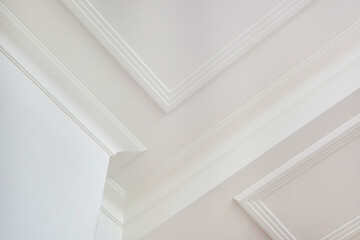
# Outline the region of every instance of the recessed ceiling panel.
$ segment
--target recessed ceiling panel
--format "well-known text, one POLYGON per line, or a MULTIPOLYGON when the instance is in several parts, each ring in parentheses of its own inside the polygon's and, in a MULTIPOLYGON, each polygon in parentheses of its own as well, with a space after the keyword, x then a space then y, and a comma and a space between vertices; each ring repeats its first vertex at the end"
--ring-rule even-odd
POLYGON ((166 112, 170 110, 207 82, 217 73, 222 70, 233 61, 256 44, 268 34, 311 1, 312 0, 266 0, 242 1, 234 0, 202 0, 198 1, 182 0, 143 0, 135 1, 123 0, 119 1, 111 0, 104 1, 98 0, 63 0, 94 34, 111 53, 129 72, 166 112))
POLYGON ((127 0, 117 1, 107 4, 100 0, 90 0, 114 29, 137 55, 153 72, 164 84, 170 90, 176 89, 182 81, 229 43, 246 30, 278 4, 282 0, 254 1, 248 1, 228 0, 224 1, 214 0, 202 0, 198 1, 188 0, 151 0, 131 1, 127 0))
POLYGON ((245 209, 264 229, 273 239, 324 240, 349 239, 360 232, 360 192, 356 185, 360 180, 360 163, 359 158, 360 136, 360 115, 354 118, 307 149, 235 198, 245 209))

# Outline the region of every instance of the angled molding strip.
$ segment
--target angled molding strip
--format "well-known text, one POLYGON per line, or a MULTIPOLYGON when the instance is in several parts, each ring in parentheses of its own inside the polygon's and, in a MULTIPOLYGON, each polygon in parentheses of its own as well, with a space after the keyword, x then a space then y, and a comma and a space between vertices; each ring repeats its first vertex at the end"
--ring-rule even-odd
POLYGON ((102 212, 111 220, 122 229, 123 227, 122 221, 121 223, 116 217, 114 217, 103 205, 100 207, 100 211, 102 212))
POLYGON ((270 11, 247 30, 218 52, 172 89, 168 89, 163 82, 156 75, 139 57, 123 39, 88 0, 62 0, 67 6, 89 29, 108 50, 130 74, 159 105, 165 112, 169 112, 212 79, 218 73, 223 70, 242 55, 258 43, 292 16, 301 10, 314 0, 285 0, 270 11))
MULTIPOLYGON (((86 116, 81 114, 82 110, 70 103, 61 92, 51 86, 45 79, 46 77, 41 78, 38 70, 30 64, 28 59, 21 53, 18 52, 16 47, 6 39, 0 36, 0 51, 17 67, 48 97, 67 115, 112 158, 118 153, 131 150, 134 154, 123 156, 115 160, 126 162, 130 160, 137 155, 136 154, 146 150, 145 146, 133 136, 131 132, 116 119, 80 82, 31 32, 6 8, 4 4, 0 2, 0 17, 5 20, 0 22, 11 29, 16 28, 14 29, 26 37, 26 41, 30 41, 36 52, 40 52, 47 60, 47 62, 53 65, 57 69, 57 73, 62 80, 66 79, 69 81, 61 81, 76 93, 72 98, 79 100, 78 103, 86 103, 80 107, 90 110, 91 114, 86 116), (88 118, 93 118, 90 120, 99 120, 96 126, 90 125, 88 118), (106 130, 102 128, 102 124, 109 126, 106 130), (30 68, 35 74, 28 72, 30 68)), ((108 178, 105 183, 105 187, 109 192, 105 192, 104 195, 115 194, 125 200, 125 191, 112 180, 108 178)), ((123 227, 121 221, 122 217, 116 216, 110 212, 112 208, 103 203, 101 210, 105 214, 119 226, 123 227)))
POLYGON ((269 86, 260 92, 247 102, 218 123, 212 128, 204 133, 193 142, 185 147, 180 151, 164 162, 144 177, 143 181, 146 181, 147 179, 166 171, 169 167, 173 165, 184 157, 189 153, 195 150, 199 146, 205 142, 210 138, 219 132, 234 121, 235 121, 244 114, 257 103, 259 102, 267 96, 271 95, 272 93, 283 85, 290 81, 297 75, 306 68, 317 59, 329 52, 329 51, 343 40, 351 35, 351 34, 360 29, 360 19, 343 32, 330 41, 308 57, 280 78, 274 82, 269 86))
MULTIPOLYGON (((327 156, 336 151, 349 142, 360 135, 360 114, 359 114, 323 138, 306 149, 274 171, 235 197, 235 199, 248 213, 273 239, 280 240, 297 240, 267 207, 262 200, 273 192, 289 182, 293 179, 309 169, 327 156)), ((320 240, 346 240, 360 232, 360 215, 324 237, 320 240)))
MULTIPOLYGON (((260 134, 268 128, 274 122, 280 119, 300 105, 309 99, 314 96, 323 89, 327 87, 332 81, 336 80, 343 75, 355 67, 360 65, 360 58, 354 62, 336 74, 336 75, 329 79, 323 84, 316 89, 306 95, 301 99, 292 105, 287 109, 269 122, 260 128, 255 130, 251 135, 247 136, 244 140, 239 143, 235 144, 231 149, 215 159, 199 171, 182 181, 181 184, 174 186, 169 192, 165 192, 163 196, 144 209, 134 216, 130 217, 125 220, 124 227, 127 227, 131 225, 150 211, 163 203, 168 199, 180 192, 198 178, 203 175, 208 171, 215 167, 213 166, 220 162, 225 160, 238 149, 242 145, 247 143, 253 137, 260 134)), ((353 90, 356 91, 357 88, 353 90)))
POLYGON ((360 216, 350 221, 324 237, 320 240, 346 240, 351 238, 358 234, 360 234, 360 216))
MULTIPOLYGON (((5 55, 12 61, 48 96, 78 125, 100 146, 111 156, 115 156, 119 152, 129 150, 141 152, 146 150, 145 146, 120 122, 112 115, 108 109, 97 100, 95 96, 90 93, 85 87, 34 35, 16 18, 4 4, 0 2, 0 14, 7 19, 1 23, 6 25, 6 27, 13 28, 22 33, 33 45, 58 71, 57 74, 63 79, 67 79, 60 84, 64 84, 76 94, 69 96, 73 99, 78 99, 78 103, 84 103, 79 107, 73 107, 77 104, 69 104, 69 100, 64 98, 64 94, 57 89, 51 88, 49 83, 42 79, 37 79, 27 71, 25 67, 14 59, 18 57, 12 56, 17 51, 13 44, 3 38, 1 44, 1 48, 5 55), (86 116, 82 113, 85 109, 88 111, 86 116), (9 52, 13 52, 11 55, 9 52)), ((25 57, 21 56, 22 60, 25 57)))
MULTIPOLYGON (((9 60, 29 78, 43 93, 47 96, 61 109, 77 124, 91 137, 95 140, 93 141, 98 141, 98 139, 89 132, 87 128, 79 121, 73 116, 71 112, 70 112, 49 92, 22 66, 19 62, 15 59, 0 45, 0 52, 4 54, 9 60)), ((120 187, 112 180, 108 178, 105 183, 107 187, 117 194, 119 196, 125 200, 125 191, 120 187)), ((101 207, 101 211, 105 214, 113 221, 122 228, 123 226, 120 220, 116 217, 109 211, 108 211, 106 207, 102 205, 101 207)), ((100 142, 99 145, 101 146, 100 142)))
POLYGON ((106 182, 106 186, 107 185, 113 189, 114 189, 117 194, 122 198, 125 200, 126 198, 126 191, 119 186, 115 181, 110 178, 107 178, 106 182))
MULTIPOLYGON (((272 144, 282 140, 315 118, 335 104, 359 89, 360 83, 355 76, 360 70, 360 61, 358 57, 353 56, 322 77, 321 83, 312 86, 302 92, 298 99, 285 100, 286 106, 279 112, 275 113, 261 125, 252 128, 249 133, 227 150, 211 157, 207 163, 197 171, 182 176, 180 180, 172 182, 157 196, 139 206, 135 206, 127 211, 124 227, 125 235, 140 236, 172 216, 159 216, 156 212, 174 211, 175 208, 182 209, 212 188, 232 174, 241 169, 253 160, 248 157, 242 161, 236 161, 233 157, 240 149, 256 147, 257 143, 254 139, 258 141, 271 133, 276 133, 276 140, 273 139, 272 144), (308 114, 302 117, 299 123, 299 117, 304 111, 308 114), (223 176, 218 172, 226 172, 227 176, 223 176), (144 228, 142 233, 135 229, 144 228), (282 128, 287 122, 287 129, 282 128), (207 178, 213 180, 205 183, 207 178), (311 101, 316 101, 315 106, 311 101), (293 121, 295 116, 298 121, 293 121), (187 197, 187 193, 192 194, 187 197), (145 227, 144 222, 148 222, 145 227)), ((315 61, 328 52, 335 46, 351 35, 353 39, 360 26, 360 21, 357 21, 347 29, 327 44, 322 47, 247 103, 199 138, 193 143, 166 162, 141 181, 139 185, 133 186, 128 194, 129 199, 137 197, 132 191, 142 192, 141 183, 146 183, 160 174, 165 173, 180 159, 205 144, 207 140, 236 119, 256 104, 279 88, 286 90, 283 86, 287 82, 297 76, 315 61)), ((257 149, 256 155, 263 153, 264 149, 257 149)), ((162 182, 168 182, 164 178, 162 182)))
POLYGON ((123 189, 115 182, 110 178, 107 178, 105 182, 105 183, 102 202, 101 207, 101 211, 111 219, 116 224, 123 229, 124 225, 124 218, 126 195, 126 191, 123 189))

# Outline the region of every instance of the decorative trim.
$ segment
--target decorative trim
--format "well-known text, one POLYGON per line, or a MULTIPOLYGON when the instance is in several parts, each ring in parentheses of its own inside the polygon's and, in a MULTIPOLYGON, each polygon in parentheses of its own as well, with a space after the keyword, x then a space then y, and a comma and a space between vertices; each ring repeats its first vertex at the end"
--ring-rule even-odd
MULTIPOLYGON (((86 98, 89 104, 97 109, 99 115, 109 123, 115 129, 129 141, 128 145, 130 145, 138 151, 146 151, 145 147, 116 117, 112 115, 110 111, 93 95, 85 87, 56 57, 20 22, 5 6, 4 4, 0 2, 0 13, 8 19, 16 29, 22 33, 42 54, 51 63, 63 74, 66 79, 70 81, 73 87, 78 91, 80 95, 86 98)), ((125 149, 120 149, 114 150, 107 146, 108 144, 99 138, 82 123, 83 122, 74 116, 76 115, 63 105, 60 100, 47 90, 46 87, 37 80, 13 57, 1 45, 1 51, 27 76, 31 79, 36 86, 37 86, 56 104, 78 125, 101 147, 111 156, 115 156, 116 153, 125 149)))
MULTIPOLYGON (((297 93, 296 99, 285 99, 280 102, 285 104, 281 111, 276 110, 276 113, 266 117, 267 121, 262 121, 261 125, 255 127, 239 141, 226 151, 217 154, 211 157, 210 161, 200 169, 183 177, 179 180, 167 186, 166 190, 161 191, 161 195, 154 197, 140 205, 127 208, 126 218, 124 223, 126 235, 139 237, 143 235, 166 220, 171 216, 188 205, 199 197, 236 172, 240 170, 263 153, 268 150, 287 137, 343 99, 356 91, 360 85, 356 78, 360 69, 359 67, 360 59, 356 54, 343 62, 329 74, 319 75, 323 80, 317 82, 316 86, 312 86, 305 87, 302 93, 297 93), (246 151, 244 146, 257 148, 256 153, 247 156, 248 153, 243 154, 245 158, 239 161, 239 155, 243 156, 239 148, 246 151), (271 144, 267 143, 260 147, 256 147, 262 138, 271 138, 271 144), (167 215, 161 214, 156 215, 156 211, 163 212, 170 211, 171 213, 167 215), (286 129, 282 128, 286 122, 295 122, 288 125, 286 129), (304 111, 308 114, 299 118, 304 111), (292 121, 295 116, 297 121, 292 121), (314 101, 318 104, 309 103, 314 101), (212 179, 208 182, 206 179, 212 179), (143 231, 136 230, 140 228, 143 231)), ((284 82, 296 76, 314 61, 318 58, 326 53, 343 39, 349 36, 354 31, 359 29, 360 21, 358 21, 337 37, 290 71, 284 77, 280 78, 283 82, 278 83, 277 87, 282 86, 284 82)), ((236 119, 233 113, 230 117, 231 121, 220 123, 225 125, 236 119)), ((128 199, 138 197, 129 192, 128 199)), ((151 180, 153 175, 149 175, 143 182, 151 180)), ((161 174, 167 171, 167 167, 158 172, 161 174)), ((136 186, 137 190, 141 190, 141 186, 136 186)), ((283 89, 288 92, 285 88, 280 88, 283 89)))
POLYGON ((355 235, 360 234, 360 216, 358 216, 358 217, 352 220, 338 228, 334 231, 322 238, 321 240, 345 240, 355 236, 355 235))
MULTIPOLYGON (((75 86, 85 96, 86 96, 90 103, 97 107, 105 117, 109 119, 111 123, 127 137, 130 142, 135 145, 138 151, 143 151, 147 150, 114 116, 84 87, 72 73, 55 58, 37 38, 31 34, 31 33, 0 1, 0 13, 10 20, 12 24, 16 26, 19 31, 23 33, 52 64, 75 86)), ((53 94, 42 84, 21 64, 0 44, 0 51, 20 70, 47 96, 86 133, 101 147, 111 156, 115 156, 116 152, 115 153, 107 147, 103 141, 97 138, 96 134, 94 134, 65 106, 61 102, 57 97, 53 94)), ((125 200, 125 191, 112 180, 108 178, 106 181, 107 186, 114 190, 119 196, 125 200)), ((114 223, 123 228, 123 224, 103 206, 99 209, 110 218, 114 223)), ((127 159, 120 159, 125 161, 127 159)))
POLYGON ((266 37, 270 32, 274 30, 296 13, 309 4, 313 0, 285 0, 275 7, 243 33, 218 52, 172 89, 168 89, 165 85, 137 55, 123 39, 88 0, 62 0, 67 5, 104 45, 109 51, 123 66, 165 112, 169 112, 200 88, 208 82, 217 74, 223 70, 242 55, 266 37))
POLYGON ((299 105, 308 99, 313 96, 319 91, 327 86, 331 82, 338 78, 345 73, 360 63, 360 57, 357 60, 340 71, 320 86, 312 91, 296 102, 284 111, 278 115, 273 119, 252 133, 239 143, 234 146, 228 151, 224 153, 209 163, 204 167, 200 170, 186 179, 166 193, 161 197, 137 214, 127 219, 124 223, 124 227, 126 228, 131 225, 137 220, 154 208, 158 206, 167 199, 178 192, 179 192, 187 185, 194 180, 202 175, 217 163, 224 160, 228 156, 232 153, 238 148, 242 145, 246 143, 253 137, 259 134, 269 127, 272 123, 285 115, 299 105))
POLYGON ((110 178, 107 178, 106 180, 106 184, 110 187, 125 200, 126 198, 126 191, 119 186, 115 181, 110 178))
MULTIPOLYGON (((56 104, 59 108, 63 110, 66 115, 67 115, 82 129, 109 154, 111 154, 107 148, 105 147, 107 146, 102 145, 101 141, 96 138, 81 122, 77 120, 78 119, 60 103, 52 94, 48 91, 15 59, 0 45, 0 52, 4 54, 10 61, 30 79, 38 88, 56 104)), ((110 187, 124 199, 126 198, 125 195, 125 191, 119 186, 111 179, 106 179, 106 184, 110 187)), ((105 214, 116 224, 120 227, 123 228, 123 224, 114 216, 103 206, 101 206, 100 210, 105 214)), ((1 4, 0 2, 0 6, 1 8, 1 4)))
POLYGON ((355 31, 360 29, 360 19, 351 26, 328 43, 319 49, 288 72, 269 86, 232 113, 212 128, 203 134, 199 137, 193 142, 164 162, 141 179, 138 184, 145 181, 153 176, 157 176, 162 172, 166 172, 168 168, 174 165, 189 153, 205 142, 211 137, 217 133, 244 114, 257 103, 272 93, 283 85, 290 81, 313 62, 331 50, 335 46, 350 35, 355 31))
POLYGON ((102 200, 101 209, 109 218, 122 228, 124 228, 124 224, 123 224, 125 208, 126 193, 124 189, 123 189, 115 182, 110 178, 107 178, 105 182, 105 183, 102 200))
POLYGON ((100 209, 106 216, 121 228, 123 228, 123 224, 115 217, 108 211, 105 207, 101 206, 100 209))
MULTIPOLYGON (((309 169, 317 163, 336 151, 360 135, 360 113, 347 122, 308 148, 256 183, 234 198, 274 240, 294 240, 296 239, 276 217, 271 212, 267 207, 262 200, 276 190, 309 169)), ((360 216, 349 222, 323 238, 321 240, 340 239, 349 239, 351 232, 359 230, 360 226, 360 216)))

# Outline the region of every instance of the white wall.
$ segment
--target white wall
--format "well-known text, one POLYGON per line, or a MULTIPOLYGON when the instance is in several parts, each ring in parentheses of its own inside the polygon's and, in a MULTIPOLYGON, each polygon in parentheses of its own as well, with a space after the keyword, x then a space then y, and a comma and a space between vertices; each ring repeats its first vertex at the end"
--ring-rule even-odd
POLYGON ((0 53, 0 239, 12 240, 28 239, 35 240, 89 240, 94 238, 108 162, 109 156, 90 138, 57 106, 18 69, 4 54, 0 53))

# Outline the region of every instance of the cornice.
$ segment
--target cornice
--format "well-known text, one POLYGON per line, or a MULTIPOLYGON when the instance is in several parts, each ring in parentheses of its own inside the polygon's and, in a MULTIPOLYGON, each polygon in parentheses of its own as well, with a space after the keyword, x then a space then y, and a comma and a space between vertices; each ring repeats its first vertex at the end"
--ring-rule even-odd
POLYGON ((126 193, 124 189, 123 189, 110 178, 107 178, 105 182, 103 197, 102 203, 101 206, 101 211, 103 212, 122 229, 124 228, 124 217, 126 198, 126 193))
POLYGON ((119 186, 115 181, 110 178, 107 178, 105 184, 114 189, 114 191, 118 194, 125 200, 126 198, 126 191, 119 186))
MULTIPOLYGON (((3 38, 1 44, 1 51, 37 86, 58 106, 105 151, 111 156, 115 156, 117 152, 128 151, 128 150, 141 152, 146 150, 145 146, 117 119, 111 113, 95 96, 90 93, 88 89, 45 47, 10 11, 4 4, 0 2, 0 13, 6 20, 1 22, 8 27, 22 33, 26 40, 32 43, 33 47, 53 66, 57 69, 56 74, 67 81, 63 81, 59 84, 65 84, 68 89, 71 89, 71 99, 79 100, 76 104, 72 104, 64 95, 70 93, 64 93, 54 87, 43 79, 37 78, 34 74, 30 74, 25 65, 31 66, 30 62, 23 54, 19 53, 12 43, 3 38), (25 64, 21 64, 16 59, 21 59, 25 64), (83 114, 84 109, 88 110, 87 115, 83 114), (81 102, 82 106, 74 107, 81 102)), ((40 75, 37 70, 37 75, 40 75)))
MULTIPOLYGON (((224 161, 239 148, 246 143, 251 140, 254 136, 259 135, 270 127, 275 122, 282 118, 288 113, 300 106, 309 99, 315 96, 329 85, 333 81, 337 79, 350 70, 354 67, 360 65, 360 59, 357 60, 345 68, 340 71, 334 76, 328 80, 320 86, 312 91, 296 102, 284 111, 279 114, 273 119, 254 131, 250 135, 245 137, 244 140, 236 144, 230 149, 209 163, 204 167, 198 171, 194 174, 185 179, 178 185, 172 187, 170 191, 165 192, 163 196, 144 209, 139 213, 133 217, 126 219, 125 223, 125 227, 127 227, 153 209, 160 205, 165 201, 183 190, 183 189, 205 173, 213 169, 216 164, 222 161, 224 161)), ((355 91, 359 87, 352 89, 355 91)))
POLYGON ((159 105, 165 112, 169 112, 212 79, 218 73, 224 69, 267 36, 270 32, 274 30, 296 13, 309 4, 313 0, 287 0, 283 1, 264 16, 243 33, 222 49, 172 89, 168 89, 161 79, 159 79, 153 71, 139 57, 124 40, 105 19, 88 0, 62 0, 67 6, 89 29, 119 62, 129 73, 159 105))
POLYGON ((322 240, 344 240, 351 239, 351 237, 353 237, 358 234, 360 234, 360 216, 359 216, 354 219, 351 220, 345 224, 341 226, 332 232, 321 239, 322 240))
POLYGON ((101 206, 100 208, 100 212, 101 211, 111 220, 119 227, 122 229, 123 227, 122 221, 121 223, 115 216, 111 214, 111 212, 107 210, 104 206, 101 206))
POLYGON ((245 113, 257 103, 261 101, 266 97, 272 94, 276 90, 285 84, 290 81, 313 62, 331 50, 335 46, 354 32, 360 29, 360 21, 358 21, 351 26, 322 47, 316 51, 307 58, 301 62, 265 89, 260 92, 255 96, 243 105, 221 121, 212 128, 204 133, 193 142, 187 146, 167 160, 162 163, 147 175, 141 180, 138 182, 144 182, 162 172, 166 172, 168 168, 174 165, 189 153, 195 150, 199 146, 205 142, 211 137, 219 132, 234 121, 235 121, 245 113))
MULTIPOLYGON (((246 135, 239 137, 240 141, 235 143, 225 151, 218 155, 205 156, 207 160, 203 167, 178 177, 176 181, 161 178, 166 187, 161 190, 157 189, 157 195, 147 196, 148 200, 136 205, 128 207, 124 225, 125 236, 134 239, 149 231, 182 209, 236 172, 240 170, 256 158, 249 155, 259 156, 298 130, 343 99, 356 91, 360 86, 355 76, 359 73, 360 58, 356 57, 357 53, 350 53, 354 55, 325 72, 305 88, 301 85, 303 81, 298 80, 299 89, 303 89, 301 94, 297 93, 299 97, 294 98, 286 87, 285 83, 294 78, 298 78, 299 73, 311 66, 313 62, 325 54, 340 42, 352 35, 351 40, 355 38, 352 33, 360 28, 360 20, 298 65, 261 93, 244 106, 240 108, 214 128, 200 138, 202 142, 191 144, 190 148, 177 154, 178 158, 173 158, 147 176, 142 183, 146 183, 159 176, 166 176, 166 172, 174 166, 177 161, 192 154, 206 148, 207 144, 211 139, 211 135, 220 134, 220 130, 224 128, 248 110, 252 108, 262 106, 254 103, 264 102, 270 95, 286 92, 289 98, 284 98, 277 105, 288 106, 281 111, 268 109, 272 113, 262 119, 268 119, 261 124, 251 128, 246 135), (258 144, 269 138, 274 138, 262 146, 258 144), (253 152, 247 155, 248 149, 253 149, 253 152), (170 212, 166 214, 156 214, 156 212, 170 212), (272 146, 264 147, 271 142, 272 146), (143 229, 143 233, 139 230, 134 229, 143 229), (144 222, 148 222, 145 227, 144 222)), ((139 195, 134 195, 134 190, 138 193, 142 192, 141 183, 130 189, 128 199, 139 199, 139 195)), ((161 186, 150 186, 155 189, 161 186)))
MULTIPOLYGON (((106 151, 112 156, 118 152, 123 151, 124 146, 112 145, 113 134, 122 136, 114 139, 127 139, 126 146, 132 150, 144 151, 145 147, 82 85, 79 80, 46 49, 15 17, 1 2, 0 4, 0 11, 2 15, 6 17, 15 29, 23 34, 48 61, 50 63, 57 68, 59 73, 68 80, 68 84, 85 99, 89 108, 94 109, 95 116, 110 125, 114 131, 108 132, 109 136, 105 137, 98 135, 96 129, 89 128, 84 120, 77 112, 77 110, 63 103, 62 99, 58 96, 57 92, 47 88, 35 75, 31 75, 27 70, 26 66, 22 66, 16 59, 12 57, 13 51, 8 43, 1 43, 1 51, 6 55, 48 96, 77 124, 106 151)), ((206 142, 210 137, 218 133, 222 129, 238 118, 244 113, 284 84, 309 65, 317 58, 325 53, 339 42, 340 40, 345 38, 360 27, 358 22, 324 47, 320 49, 293 69, 281 78, 222 121, 172 158, 151 174, 161 173, 165 171, 175 162, 181 159, 187 154, 193 151, 199 146, 206 142)), ((237 144, 223 155, 217 158, 196 174, 189 177, 179 185, 175 186, 172 190, 166 194, 157 202, 144 210, 139 214, 128 220, 126 224, 126 228, 132 227, 133 223, 160 205, 166 200, 176 196, 193 182, 210 172, 219 163, 225 160, 244 142, 237 144)), ((333 79, 304 95, 304 97, 263 126, 257 129, 245 139, 250 141, 252 137, 256 136, 260 134, 274 123, 296 108, 303 104, 306 100, 311 98, 318 94, 321 90, 327 87, 333 79)), ((108 180, 106 184, 112 188, 120 196, 125 199, 125 191, 117 186, 114 185, 112 180, 108 180)), ((112 217, 121 228, 124 225, 108 210, 102 207, 103 212, 107 211, 107 215, 112 217)), ((339 72, 339 76, 354 66, 355 63, 339 72)), ((99 122, 99 126, 103 123, 104 122, 99 122)), ((9 24, 4 22, 1 24, 9 24)))
MULTIPOLYGON (((290 232, 267 207, 262 200, 279 188, 306 171, 323 159, 336 151, 360 135, 360 114, 359 114, 323 138, 306 149, 274 171, 234 198, 273 239, 282 240, 294 240, 296 239, 290 232)), ((359 216, 320 239, 323 240, 348 239, 360 231, 360 216, 359 216)))
POLYGON ((183 149, 161 164, 152 171, 141 180, 138 182, 144 181, 165 171, 171 166, 179 161, 189 153, 193 151, 200 145, 207 141, 211 137, 218 133, 227 126, 241 117, 248 110, 252 108, 259 102, 290 81, 302 71, 308 67, 314 61, 330 51, 334 47, 339 44, 343 40, 348 37, 354 32, 360 29, 360 20, 359 20, 329 42, 316 51, 289 71, 266 88, 257 94, 247 102, 233 112, 210 129, 204 133, 194 141, 185 147, 183 149))
MULTIPOLYGON (((45 88, 37 80, 32 74, 28 71, 10 54, 0 44, 0 52, 4 54, 10 61, 30 79, 33 83, 61 109, 84 131, 107 152, 106 146, 102 146, 102 142, 95 137, 77 118, 60 102, 45 88)), ((119 186, 110 178, 106 178, 105 187, 111 190, 110 191, 114 192, 123 199, 124 204, 125 198, 125 191, 119 186)), ((107 210, 107 208, 111 209, 111 207, 103 206, 107 204, 102 204, 100 210, 107 216, 116 224, 123 229, 123 225, 121 221, 118 216, 113 215, 111 210, 107 210)), ((124 207, 123 204, 118 206, 120 207, 124 207)), ((105 196, 109 192, 105 191, 105 196)), ((122 215, 121 217, 120 219, 122 219, 122 215)), ((1 3, 0 8, 1 10, 1 3)))
MULTIPOLYGON (((69 80, 65 82, 70 89, 74 90, 76 96, 81 96, 81 100, 86 104, 80 107, 95 110, 92 115, 85 117, 78 113, 83 109, 74 108, 64 97, 62 93, 51 87, 45 79, 46 77, 42 78, 35 66, 29 64, 30 61, 21 53, 6 38, 0 38, 0 51, 12 62, 46 95, 90 137, 106 152, 108 153, 112 161, 120 161, 124 164, 136 156, 136 152, 146 151, 146 149, 141 142, 134 137, 129 130, 118 121, 79 81, 44 45, 16 18, 4 4, 0 2, 0 16, 7 18, 1 23, 21 33, 30 42, 36 51, 41 53, 48 63, 52 64, 57 70, 57 74, 63 79, 69 80), (88 117, 101 120, 96 127, 88 125, 88 117), (107 132, 108 135, 104 135, 104 129, 100 128, 103 123, 110 125, 111 132, 107 132), (120 143, 113 144, 113 139, 117 139, 120 143), (131 154, 118 154, 122 152, 129 152, 130 149, 131 154), (36 74, 30 73, 29 69, 36 74)), ((105 187, 104 197, 112 197, 115 193, 118 198, 123 199, 119 205, 120 211, 123 211, 125 198, 125 191, 114 182, 111 178, 106 178, 105 187)), ((118 216, 119 209, 114 210, 113 204, 108 205, 108 202, 104 202, 101 207, 101 211, 106 215, 120 227, 123 228, 122 221, 123 216, 118 216)))

